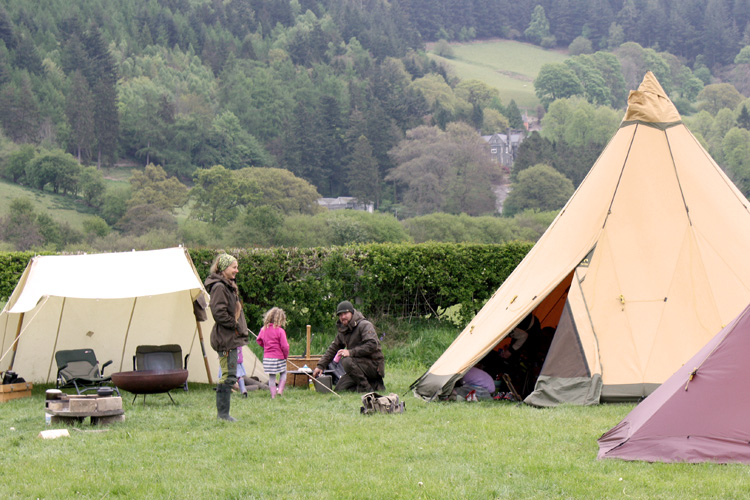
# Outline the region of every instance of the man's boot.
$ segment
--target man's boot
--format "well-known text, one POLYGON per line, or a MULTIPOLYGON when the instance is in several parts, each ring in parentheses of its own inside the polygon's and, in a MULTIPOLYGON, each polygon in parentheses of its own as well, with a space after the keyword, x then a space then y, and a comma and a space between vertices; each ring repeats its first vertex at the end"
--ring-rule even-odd
POLYGON ((229 415, 231 399, 231 387, 222 383, 217 385, 216 398, 216 402, 218 417, 220 419, 226 420, 230 422, 234 422, 237 420, 229 415))

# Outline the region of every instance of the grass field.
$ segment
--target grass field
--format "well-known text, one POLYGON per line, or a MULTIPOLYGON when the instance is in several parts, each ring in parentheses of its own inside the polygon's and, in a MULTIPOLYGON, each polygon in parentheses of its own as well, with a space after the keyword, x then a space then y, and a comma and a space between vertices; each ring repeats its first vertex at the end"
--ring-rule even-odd
POLYGON ((84 220, 92 215, 93 211, 79 199, 68 196, 57 195, 50 192, 41 192, 35 189, 0 180, 0 214, 7 214, 12 200, 18 198, 27 198, 32 202, 37 212, 49 214, 57 222, 66 222, 76 229, 82 229, 84 220))
MULTIPOLYGON (((364 416, 359 414, 360 398, 358 394, 326 395, 295 387, 273 401, 266 391, 253 392, 247 400, 233 395, 231 414, 240 421, 232 425, 215 419, 215 393, 209 386, 195 385, 188 392, 174 391, 175 405, 162 393, 132 402, 132 395, 122 393, 126 422, 98 429, 85 422, 69 430, 71 436, 46 441, 36 436, 44 429, 44 386, 34 387, 33 397, 2 403, 0 437, 0 496, 4 499, 113 499, 386 499, 603 499, 608 498, 669 499, 745 498, 750 474, 746 465, 655 464, 596 459, 598 437, 625 416, 633 405, 570 406, 541 410, 508 402, 450 403, 426 403, 407 393, 405 414, 364 416)), ((403 394, 419 373, 390 365, 386 380, 389 390, 403 394)))
POLYGON ((499 90, 503 104, 507 104, 513 98, 521 111, 526 110, 534 116, 539 101, 534 92, 533 81, 543 64, 561 62, 567 58, 566 54, 556 51, 545 50, 535 45, 507 40, 491 40, 450 44, 456 56, 452 59, 446 59, 428 51, 430 57, 445 64, 453 70, 457 76, 463 80, 476 79, 499 90))
MULTIPOLYGON (((85 422, 70 429, 70 436, 47 441, 38 437, 40 431, 64 426, 45 426, 44 409, 45 385, 34 386, 32 397, 0 403, 0 498, 7 499, 342 499, 669 499, 746 498, 750 470, 746 465, 690 464, 655 464, 596 459, 598 437, 621 420, 634 404, 606 404, 593 407, 564 406, 543 410, 506 401, 427 403, 411 395, 407 390, 456 333, 454 327, 414 325, 407 342, 407 325, 386 329, 386 386, 403 397, 407 408, 405 414, 360 416, 360 394, 331 395, 291 387, 280 399, 271 400, 268 391, 251 392, 247 399, 233 395, 231 414, 240 421, 232 424, 216 420, 215 393, 209 385, 191 384, 189 392, 174 391, 175 406, 164 393, 136 399, 123 392, 125 422, 97 429, 85 422)), ((316 337, 313 352, 326 342, 316 337)), ((297 341, 291 350, 296 353, 301 344, 297 341)))

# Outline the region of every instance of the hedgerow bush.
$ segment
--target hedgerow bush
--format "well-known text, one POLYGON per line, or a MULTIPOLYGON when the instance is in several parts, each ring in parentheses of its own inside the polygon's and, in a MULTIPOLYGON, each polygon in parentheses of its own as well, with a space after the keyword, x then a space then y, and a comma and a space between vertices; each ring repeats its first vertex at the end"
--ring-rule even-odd
MULTIPOLYGON (((261 248, 228 250, 238 258, 240 271, 237 282, 250 328, 256 332, 261 325, 263 315, 270 307, 277 306, 286 310, 289 324, 297 326, 289 330, 290 336, 299 335, 307 324, 315 328, 329 328, 334 320, 336 305, 343 300, 351 300, 367 317, 422 318, 438 317, 448 308, 457 309, 455 319, 461 323, 467 322, 507 277, 530 249, 533 244, 515 242, 501 245, 452 244, 448 243, 402 244, 373 244, 320 248, 261 248)), ((7 300, 33 254, 29 252, 0 253, 0 297, 7 300)), ((201 279, 205 279, 218 250, 206 248, 188 250, 201 279)))
MULTIPOLYGON (((448 308, 458 306, 457 321, 467 322, 507 277, 530 249, 533 244, 516 242, 500 245, 447 244, 443 243, 411 244, 375 244, 321 248, 292 248, 244 249, 229 252, 238 257, 240 271, 237 280, 249 323, 259 325, 264 312, 274 305, 285 309, 290 324, 302 325, 309 324, 316 328, 331 326, 337 303, 342 300, 350 300, 368 317, 392 316, 397 317, 436 317, 448 308)), ((201 276, 205 276, 216 252, 202 249, 189 251, 201 276)))

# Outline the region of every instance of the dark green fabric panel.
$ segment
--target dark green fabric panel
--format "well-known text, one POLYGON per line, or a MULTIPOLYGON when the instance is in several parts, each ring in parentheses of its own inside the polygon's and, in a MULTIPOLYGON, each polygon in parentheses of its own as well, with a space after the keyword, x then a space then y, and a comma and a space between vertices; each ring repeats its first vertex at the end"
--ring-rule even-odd
POLYGON ((411 387, 416 395, 424 399, 429 401, 448 396, 454 388, 456 382, 461 378, 460 374, 438 376, 427 372, 417 381, 411 387))
POLYGON ((541 375, 536 382, 535 390, 523 401, 529 405, 541 407, 550 407, 565 403, 577 405, 593 405, 599 403, 602 386, 601 376, 596 374, 592 377, 580 377, 568 378, 554 377, 541 375))
POLYGON ((600 399, 604 402, 618 402, 637 401, 646 397, 659 387, 660 384, 648 383, 642 383, 638 384, 630 384, 608 385, 603 386, 600 399))

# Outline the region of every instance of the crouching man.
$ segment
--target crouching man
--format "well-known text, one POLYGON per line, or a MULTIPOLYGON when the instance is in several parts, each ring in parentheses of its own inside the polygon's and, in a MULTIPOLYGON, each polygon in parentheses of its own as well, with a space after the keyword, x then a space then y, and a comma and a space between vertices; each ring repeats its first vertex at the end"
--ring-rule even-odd
POLYGON ((384 391, 384 358, 376 332, 375 328, 371 322, 365 319, 361 312, 356 311, 350 301, 342 301, 337 308, 337 335, 321 358, 313 372, 313 377, 317 378, 333 360, 337 357, 346 374, 340 378, 335 389, 339 391, 345 390, 361 392, 384 391))

